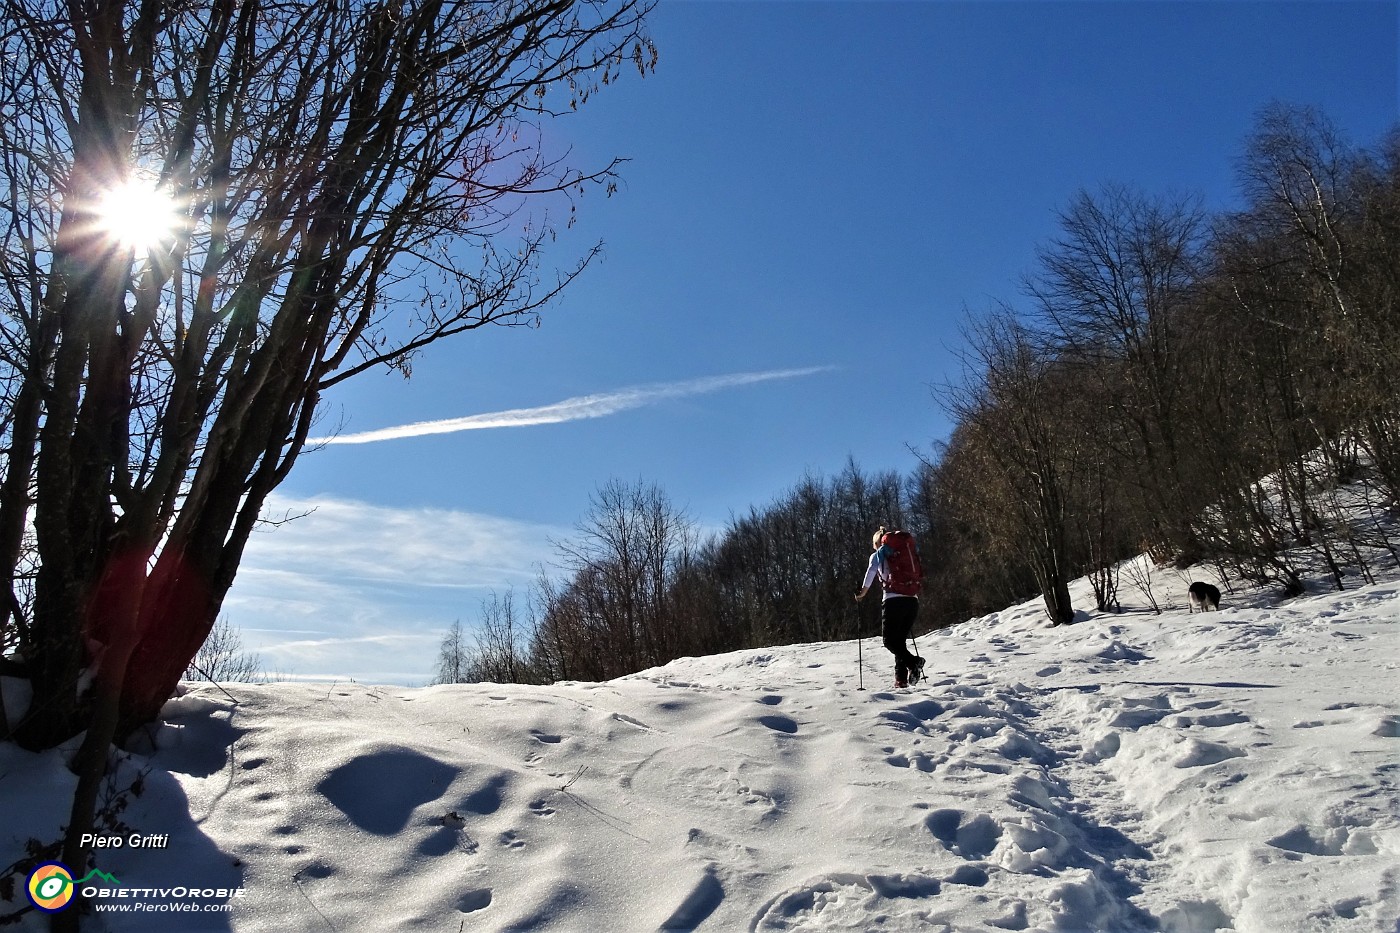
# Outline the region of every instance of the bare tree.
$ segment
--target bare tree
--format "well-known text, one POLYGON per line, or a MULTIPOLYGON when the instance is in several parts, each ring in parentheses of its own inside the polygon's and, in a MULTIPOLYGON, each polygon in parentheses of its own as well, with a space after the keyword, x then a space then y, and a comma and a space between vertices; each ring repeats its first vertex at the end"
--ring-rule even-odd
POLYGON ((527 655, 528 647, 524 627, 517 615, 514 590, 508 588, 503 595, 493 592, 482 605, 481 622, 476 634, 476 647, 471 656, 465 679, 472 682, 517 683, 528 683, 533 681, 533 668, 527 655))
POLYGON ((556 544, 570 576, 566 582, 541 586, 542 607, 532 647, 541 671, 553 676, 604 679, 673 660, 679 640, 672 621, 671 583, 690 561, 697 545, 694 523, 653 484, 612 480, 597 489, 587 516, 579 523, 577 538, 556 544))
POLYGON ((949 388, 942 400, 963 433, 967 452, 979 463, 981 481, 962 490, 971 517, 996 531, 1004 547, 1018 550, 1035 575, 1053 626, 1073 621, 1074 613, 1068 586, 1078 574, 1071 541, 1070 492, 1080 465, 1082 439, 1058 416, 1065 397, 1055 359, 1038 346, 1028 328, 1006 307, 975 321, 967 334, 971 360, 966 384, 949 388))
POLYGON ((1189 510, 1180 497, 1183 450, 1179 409, 1184 385, 1180 356, 1189 339, 1180 333, 1183 318, 1177 311, 1197 281, 1205 230, 1204 213, 1194 198, 1154 199, 1119 185, 1106 185, 1096 194, 1081 191, 1060 215, 1061 234, 1039 252, 1039 271, 1026 285, 1054 340, 1056 354, 1066 362, 1083 364, 1085 373, 1100 380, 1100 394, 1116 400, 1095 414, 1097 442, 1121 458, 1143 463, 1147 469, 1132 472, 1141 493, 1149 502, 1154 537, 1183 551, 1191 548, 1190 536, 1183 523, 1189 510))
POLYGON ((255 652, 245 651, 240 632, 225 616, 221 616, 183 675, 186 680, 207 679, 213 682, 233 682, 252 683, 265 681, 268 676, 261 656, 255 652))
POLYGON ((436 684, 453 684, 469 682, 470 653, 465 643, 463 628, 460 619, 456 619, 444 635, 439 650, 437 672, 432 682, 436 684))
POLYGON ((8 318, 6 355, 16 385, 7 409, 10 448, 0 509, 0 547, 7 570, 17 565, 25 520, 32 516, 40 562, 27 639, 37 700, 20 734, 27 745, 50 744, 87 724, 80 708, 63 700, 88 662, 79 632, 107 645, 100 680, 116 689, 124 728, 150 717, 207 634, 267 493, 285 477, 305 445, 323 391, 371 367, 409 368, 415 354, 434 341, 490 323, 525 323, 579 271, 543 286, 536 271, 549 228, 518 213, 527 197, 611 184, 616 164, 584 174, 542 153, 533 121, 582 101, 629 56, 645 71, 654 61, 636 3, 496 2, 218 4, 202 7, 4 0, 4 186, 18 208, 2 239, 8 318), (113 187, 145 175, 178 206, 179 230, 139 255, 112 236, 100 206, 113 187))
MULTIPOLYGON (((388 366, 409 373, 415 354, 437 341, 492 323, 526 323, 588 263, 591 252, 552 281, 538 271, 552 226, 524 207, 542 198, 566 208, 587 188, 612 188, 617 163, 581 172, 541 148, 542 121, 579 105, 630 62, 645 73, 656 57, 642 24, 649 0, 219 0, 206 4, 88 0, 0 0, 0 195, 10 207, 0 231, 0 333, 6 457, 0 491, 0 614, 18 619, 34 699, 15 736, 28 748, 45 748, 87 729, 76 769, 100 774, 110 741, 155 716, 214 623, 263 504, 306 447, 322 392, 362 372, 388 366), (109 197, 138 185, 160 193, 172 207, 169 227, 141 246, 115 235, 109 197), (24 600, 25 528, 34 528, 32 599, 24 600), (86 671, 96 675, 91 695, 75 689, 86 671)), ((89 824, 95 781, 83 781, 68 832, 75 840, 89 824)), ((77 844, 64 858, 76 868, 87 859, 77 844)))

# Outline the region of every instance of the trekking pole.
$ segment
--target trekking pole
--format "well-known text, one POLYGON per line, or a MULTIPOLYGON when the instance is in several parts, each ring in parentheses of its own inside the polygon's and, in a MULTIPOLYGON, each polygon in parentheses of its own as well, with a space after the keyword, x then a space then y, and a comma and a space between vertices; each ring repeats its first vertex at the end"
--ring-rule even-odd
POLYGON ((863 691, 863 635, 858 631, 858 660, 859 682, 858 691, 863 691))
POLYGON ((858 639, 858 691, 864 691, 863 680, 863 632, 861 631, 859 603, 857 603, 857 626, 856 624, 858 639))

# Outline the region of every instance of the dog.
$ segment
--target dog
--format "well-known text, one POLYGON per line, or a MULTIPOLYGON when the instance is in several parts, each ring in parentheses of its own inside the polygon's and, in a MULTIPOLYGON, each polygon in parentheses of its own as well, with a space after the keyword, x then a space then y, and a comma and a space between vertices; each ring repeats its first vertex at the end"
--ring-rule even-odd
POLYGON ((1212 610, 1219 610, 1220 592, 1214 585, 1199 581, 1194 581, 1189 588, 1190 612, 1212 610))

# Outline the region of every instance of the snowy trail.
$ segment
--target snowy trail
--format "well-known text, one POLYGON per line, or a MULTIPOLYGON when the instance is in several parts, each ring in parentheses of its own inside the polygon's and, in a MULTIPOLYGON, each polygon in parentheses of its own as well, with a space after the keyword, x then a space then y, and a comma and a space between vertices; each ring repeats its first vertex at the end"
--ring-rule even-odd
MULTIPOLYGON (((373 931, 400 930, 570 933, 654 931, 1095 931, 1396 933, 1400 919, 1400 704, 1396 695, 1400 587, 1378 587, 1193 616, 1183 610, 1098 617, 1049 631, 1032 603, 920 639, 930 679, 911 690, 880 689, 892 672, 884 651, 866 650, 865 691, 858 690, 855 643, 801 645, 686 660, 609 682, 532 687, 488 684, 414 689, 337 684, 242 687, 197 687, 169 704, 152 753, 124 765, 124 780, 146 767, 145 790, 121 816, 133 830, 171 834, 166 851, 106 850, 99 865, 129 885, 241 886, 246 894, 227 915, 95 915, 95 930, 373 931)), ((58 754, 30 755, 5 748, 0 773, 11 819, 0 827, 0 861, 29 838, 51 836, 66 817, 68 778, 58 754)), ((43 929, 33 913, 17 929, 43 929)))

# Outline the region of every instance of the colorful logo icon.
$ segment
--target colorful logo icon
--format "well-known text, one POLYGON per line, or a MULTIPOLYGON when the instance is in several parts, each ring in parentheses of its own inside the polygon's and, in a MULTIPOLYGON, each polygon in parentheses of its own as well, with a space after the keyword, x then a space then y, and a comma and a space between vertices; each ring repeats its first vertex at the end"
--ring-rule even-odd
POLYGON ((27 883, 27 893, 32 904, 41 911, 53 913, 68 908, 78 887, 96 876, 109 884, 120 885, 120 881, 110 874, 94 869, 81 879, 74 880, 70 871, 63 863, 50 862, 39 865, 30 873, 27 883))
POLYGON ((40 865, 28 876, 27 889, 29 898, 37 909, 47 912, 58 912, 68 907, 74 896, 75 886, 72 874, 66 866, 57 862, 48 862, 40 865))

